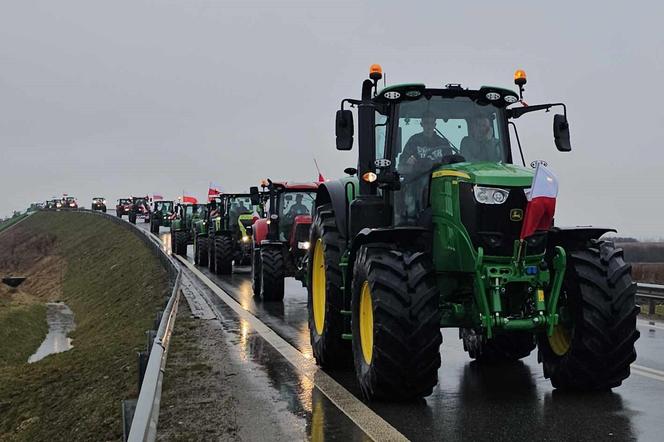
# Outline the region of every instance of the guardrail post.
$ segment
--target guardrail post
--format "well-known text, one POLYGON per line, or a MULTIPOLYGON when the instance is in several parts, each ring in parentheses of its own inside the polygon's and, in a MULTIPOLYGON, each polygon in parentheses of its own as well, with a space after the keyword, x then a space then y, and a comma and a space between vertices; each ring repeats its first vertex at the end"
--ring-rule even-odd
POLYGON ((649 315, 655 315, 656 313, 656 303, 655 299, 650 299, 649 302, 649 315))
POLYGON ((138 369, 138 389, 139 393, 142 385, 149 358, 149 351, 141 351, 137 353, 138 369))
POLYGON ((127 442, 131 426, 136 408, 137 403, 137 399, 122 400, 122 410, 123 432, 123 441, 127 442))

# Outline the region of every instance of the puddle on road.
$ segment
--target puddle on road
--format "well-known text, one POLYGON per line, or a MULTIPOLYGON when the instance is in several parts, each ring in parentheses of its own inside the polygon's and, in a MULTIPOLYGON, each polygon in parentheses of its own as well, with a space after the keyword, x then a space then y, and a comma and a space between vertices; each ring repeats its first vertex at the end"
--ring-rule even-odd
POLYGON ((47 335, 35 353, 28 359, 28 363, 33 363, 38 361, 51 354, 62 352, 69 350, 73 347, 71 343, 72 339, 67 336, 75 328, 74 315, 70 308, 65 303, 47 303, 47 321, 49 330, 47 335))

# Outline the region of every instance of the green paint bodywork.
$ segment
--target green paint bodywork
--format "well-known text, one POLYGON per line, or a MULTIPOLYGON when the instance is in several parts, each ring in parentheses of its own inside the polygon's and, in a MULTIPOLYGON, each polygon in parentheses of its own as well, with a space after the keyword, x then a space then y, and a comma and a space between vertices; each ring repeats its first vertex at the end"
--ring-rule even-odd
MULTIPOLYGON (((460 209, 460 182, 465 181, 477 185, 525 189, 531 187, 534 171, 520 166, 500 163, 472 163, 465 162, 442 166, 433 170, 430 188, 430 204, 432 208, 433 240, 431 250, 440 296, 440 307, 442 312, 441 327, 464 327, 482 329, 487 338, 491 338, 496 330, 515 331, 539 331, 551 334, 559 319, 558 302, 566 266, 566 253, 560 246, 555 248, 552 270, 544 264, 544 254, 529 254, 525 243, 515 240, 512 254, 508 256, 486 256, 482 248, 474 246, 469 234, 461 220, 460 209), (528 303, 531 307, 530 314, 516 318, 508 316, 505 310, 509 300, 514 300, 519 306, 528 303)), ((354 243, 351 238, 343 255, 340 264, 343 271, 343 288, 349 300, 353 263, 348 260, 354 243)), ((347 202, 353 201, 358 189, 358 178, 347 177, 340 180, 345 185, 347 202)))

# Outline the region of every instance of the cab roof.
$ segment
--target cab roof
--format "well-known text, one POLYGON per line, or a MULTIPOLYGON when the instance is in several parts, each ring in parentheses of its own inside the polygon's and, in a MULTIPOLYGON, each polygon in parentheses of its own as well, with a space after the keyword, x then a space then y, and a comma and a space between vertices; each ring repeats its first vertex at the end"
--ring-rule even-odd
POLYGON ((274 182, 273 184, 277 186, 282 187, 286 190, 294 190, 292 191, 301 190, 317 190, 320 183, 316 182, 308 182, 300 183, 283 181, 285 182, 274 182))

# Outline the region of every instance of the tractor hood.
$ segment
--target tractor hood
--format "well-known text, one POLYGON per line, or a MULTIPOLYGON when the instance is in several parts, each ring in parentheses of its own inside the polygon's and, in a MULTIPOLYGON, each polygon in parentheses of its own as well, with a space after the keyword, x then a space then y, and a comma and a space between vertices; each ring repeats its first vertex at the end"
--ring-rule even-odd
POLYGON ((485 162, 475 163, 464 162, 443 166, 435 170, 432 174, 433 178, 449 176, 454 176, 460 178, 464 178, 475 184, 490 186, 511 187, 527 187, 531 186, 534 174, 534 170, 528 169, 524 167, 511 164, 485 162))

